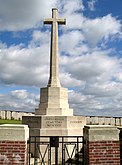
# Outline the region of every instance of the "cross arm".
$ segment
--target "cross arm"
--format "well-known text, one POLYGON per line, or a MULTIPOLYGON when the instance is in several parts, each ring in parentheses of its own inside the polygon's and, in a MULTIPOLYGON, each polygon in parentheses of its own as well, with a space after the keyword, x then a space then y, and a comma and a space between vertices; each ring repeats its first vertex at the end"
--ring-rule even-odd
MULTIPOLYGON (((55 19, 56 22, 58 22, 58 24, 65 25, 66 23, 66 19, 62 19, 58 18, 60 19, 55 19)), ((53 24, 51 23, 55 20, 51 18, 47 19, 44 19, 44 24, 53 24)))
POLYGON ((57 19, 58 24, 65 25, 66 23, 66 19, 57 19))
POLYGON ((44 24, 52 24, 53 20, 54 19, 48 18, 50 19, 44 19, 44 24))

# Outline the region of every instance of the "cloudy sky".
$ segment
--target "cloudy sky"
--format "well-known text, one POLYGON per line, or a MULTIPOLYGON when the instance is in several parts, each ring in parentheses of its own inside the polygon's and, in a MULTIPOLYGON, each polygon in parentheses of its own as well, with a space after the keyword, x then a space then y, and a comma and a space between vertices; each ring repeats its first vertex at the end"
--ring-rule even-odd
POLYGON ((69 89, 69 99, 70 107, 74 107, 74 114, 81 115, 92 115, 115 116, 122 116, 122 9, 121 11, 122 4, 122 0, 52 0, 0 0, 0 109, 23 111, 33 111, 39 105, 39 96, 40 88, 47 86, 49 71, 50 34, 50 26, 45 26, 42 19, 51 17, 51 9, 55 7, 59 9, 59 16, 62 18, 66 18, 67 24, 59 27, 59 52, 60 74, 61 85, 69 89))

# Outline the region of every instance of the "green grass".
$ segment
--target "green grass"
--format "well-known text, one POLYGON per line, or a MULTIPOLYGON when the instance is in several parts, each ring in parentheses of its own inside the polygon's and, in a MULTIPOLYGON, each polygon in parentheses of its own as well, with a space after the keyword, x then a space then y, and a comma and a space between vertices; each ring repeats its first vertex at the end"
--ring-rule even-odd
POLYGON ((4 119, 0 119, 0 124, 22 124, 22 121, 16 120, 12 120, 4 119))

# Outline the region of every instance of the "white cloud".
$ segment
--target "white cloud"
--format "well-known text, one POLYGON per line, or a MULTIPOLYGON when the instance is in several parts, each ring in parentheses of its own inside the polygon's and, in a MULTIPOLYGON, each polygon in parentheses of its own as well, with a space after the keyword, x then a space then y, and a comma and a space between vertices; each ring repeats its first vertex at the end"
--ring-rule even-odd
POLYGON ((66 25, 65 29, 69 30, 76 29, 81 29, 82 27, 82 23, 83 25, 84 18, 81 14, 77 13, 73 13, 69 14, 68 12, 68 14, 66 13, 62 16, 65 18, 66 17, 67 18, 66 21, 66 25))
POLYGON ((22 48, 18 46, 12 46, 8 48, 1 50, 0 55, 0 70, 1 70, 0 74, 0 78, 2 82, 2 83, 9 84, 28 85, 35 85, 40 86, 40 85, 44 86, 45 83, 46 85, 48 74, 49 58, 48 45, 43 44, 42 47, 32 48, 33 47, 27 48, 22 48))
POLYGON ((24 111, 34 111, 34 110, 38 105, 39 95, 35 95, 34 93, 30 93, 26 90, 14 90, 7 94, 4 94, 0 95, 0 105, 1 109, 5 110, 9 110, 24 111))
POLYGON ((90 84, 87 84, 83 92, 84 92, 84 94, 90 95, 94 95, 96 97, 113 97, 118 95, 122 88, 122 85, 118 83, 110 81, 111 82, 102 82, 104 83, 96 82, 95 84, 95 82, 92 84, 88 83, 90 84))
MULTIPOLYGON (((100 96, 90 95, 91 94, 87 95, 82 93, 70 94, 69 92, 69 96, 70 98, 71 96, 71 100, 69 97, 70 104, 70 106, 74 108, 76 110, 74 111, 76 115, 93 115, 98 116, 96 115, 107 116, 122 116, 122 101, 121 103, 122 96, 120 92, 116 95, 112 96, 113 95, 107 95, 104 90, 104 92, 105 96, 102 95, 102 97, 99 95, 100 96), (77 97, 78 96, 80 97, 77 97)), ((120 89, 120 87, 117 89, 122 90, 122 86, 120 89)), ((97 90, 96 88, 95 90, 97 90)), ((95 92, 94 93, 95 95, 95 92)))
POLYGON ((82 0, 74 0, 76 1, 72 0, 68 1, 69 0, 60 0, 60 2, 58 8, 64 12, 62 13, 67 13, 67 15, 70 14, 74 13, 80 10, 81 11, 85 10, 84 9, 84 6, 82 0))
POLYGON ((103 78, 105 74, 109 75, 110 76, 115 75, 117 71, 121 69, 121 65, 119 59, 110 57, 106 54, 108 52, 96 51, 96 53, 94 49, 94 52, 90 54, 90 53, 85 54, 87 55, 68 57, 62 57, 65 58, 65 66, 66 71, 70 73, 72 77, 76 78, 83 81, 95 79, 100 79, 101 75, 103 78))
POLYGON ((116 74, 116 80, 120 82, 122 82, 122 72, 120 72, 116 74))
POLYGON ((91 11, 94 11, 95 9, 95 5, 97 1, 98 0, 89 0, 88 2, 88 6, 91 11))
POLYGON ((82 11, 84 10, 84 6, 82 0, 74 0, 76 1, 72 0, 68 1, 69 0, 65 0, 61 1, 61 2, 58 8, 60 13, 60 17, 65 18, 66 18, 66 27, 65 25, 63 29, 63 26, 62 28, 64 31, 66 30, 73 29, 81 29, 82 23, 84 20, 84 16, 83 18, 82 11))
POLYGON ((26 90, 13 90, 15 91, 11 91, 11 95, 16 98, 19 99, 26 99, 28 96, 28 94, 26 90))
POLYGON ((90 19, 86 19, 83 23, 82 29, 84 33, 85 37, 88 42, 93 44, 94 45, 95 45, 103 39, 107 40, 108 42, 109 37, 113 37, 121 33, 121 28, 122 26, 119 20, 118 20, 110 14, 107 15, 100 18, 90 19))
POLYGON ((70 74, 65 72, 61 72, 60 75, 61 85, 67 87, 67 88, 79 86, 82 84, 81 81, 76 79, 72 77, 71 76, 70 74))
POLYGON ((15 31, 24 30, 30 28, 32 28, 38 25, 38 22, 39 24, 41 20, 50 15, 51 15, 51 8, 56 6, 56 0, 51 1, 35 0, 8 0, 0 0, 0 30, 3 31, 7 30, 10 31, 15 31))
POLYGON ((39 49, 39 47, 44 48, 45 47, 47 51, 47 47, 49 50, 49 45, 51 33, 48 31, 43 32, 38 30, 34 30, 36 31, 33 31, 32 38, 31 42, 30 40, 29 48, 32 48, 33 46, 34 49, 38 47, 39 49))
POLYGON ((76 104, 81 104, 81 102, 85 101, 87 98, 87 96, 83 95, 79 92, 73 91, 75 90, 70 90, 69 93, 69 99, 70 103, 75 105, 76 104))
POLYGON ((87 52, 88 50, 87 45, 83 44, 84 38, 84 37, 80 31, 76 30, 71 30, 73 31, 70 31, 66 33, 63 34, 59 39, 59 44, 60 52, 65 52, 65 54, 67 54, 71 56, 72 55, 76 55, 74 56, 78 55, 77 56, 82 54, 83 52, 87 52))

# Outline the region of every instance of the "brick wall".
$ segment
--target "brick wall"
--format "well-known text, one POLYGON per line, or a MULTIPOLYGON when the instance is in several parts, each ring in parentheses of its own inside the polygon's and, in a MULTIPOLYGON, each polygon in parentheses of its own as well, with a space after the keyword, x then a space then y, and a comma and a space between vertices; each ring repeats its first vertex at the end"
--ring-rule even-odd
POLYGON ((98 164, 107 165, 119 165, 120 163, 120 145, 118 141, 103 141, 91 142, 87 141, 87 146, 85 146, 85 162, 87 162, 87 164, 94 165, 100 165, 98 164))
POLYGON ((27 149, 26 142, 22 141, 0 141, 0 165, 10 164, 15 165, 26 165, 27 163, 27 149))
POLYGON ((119 129, 118 131, 117 127, 109 126, 105 125, 107 126, 93 125, 95 126, 88 125, 90 126, 85 126, 84 131, 84 138, 85 142, 84 147, 84 159, 85 165, 120 165, 120 149, 119 134, 119 129))

